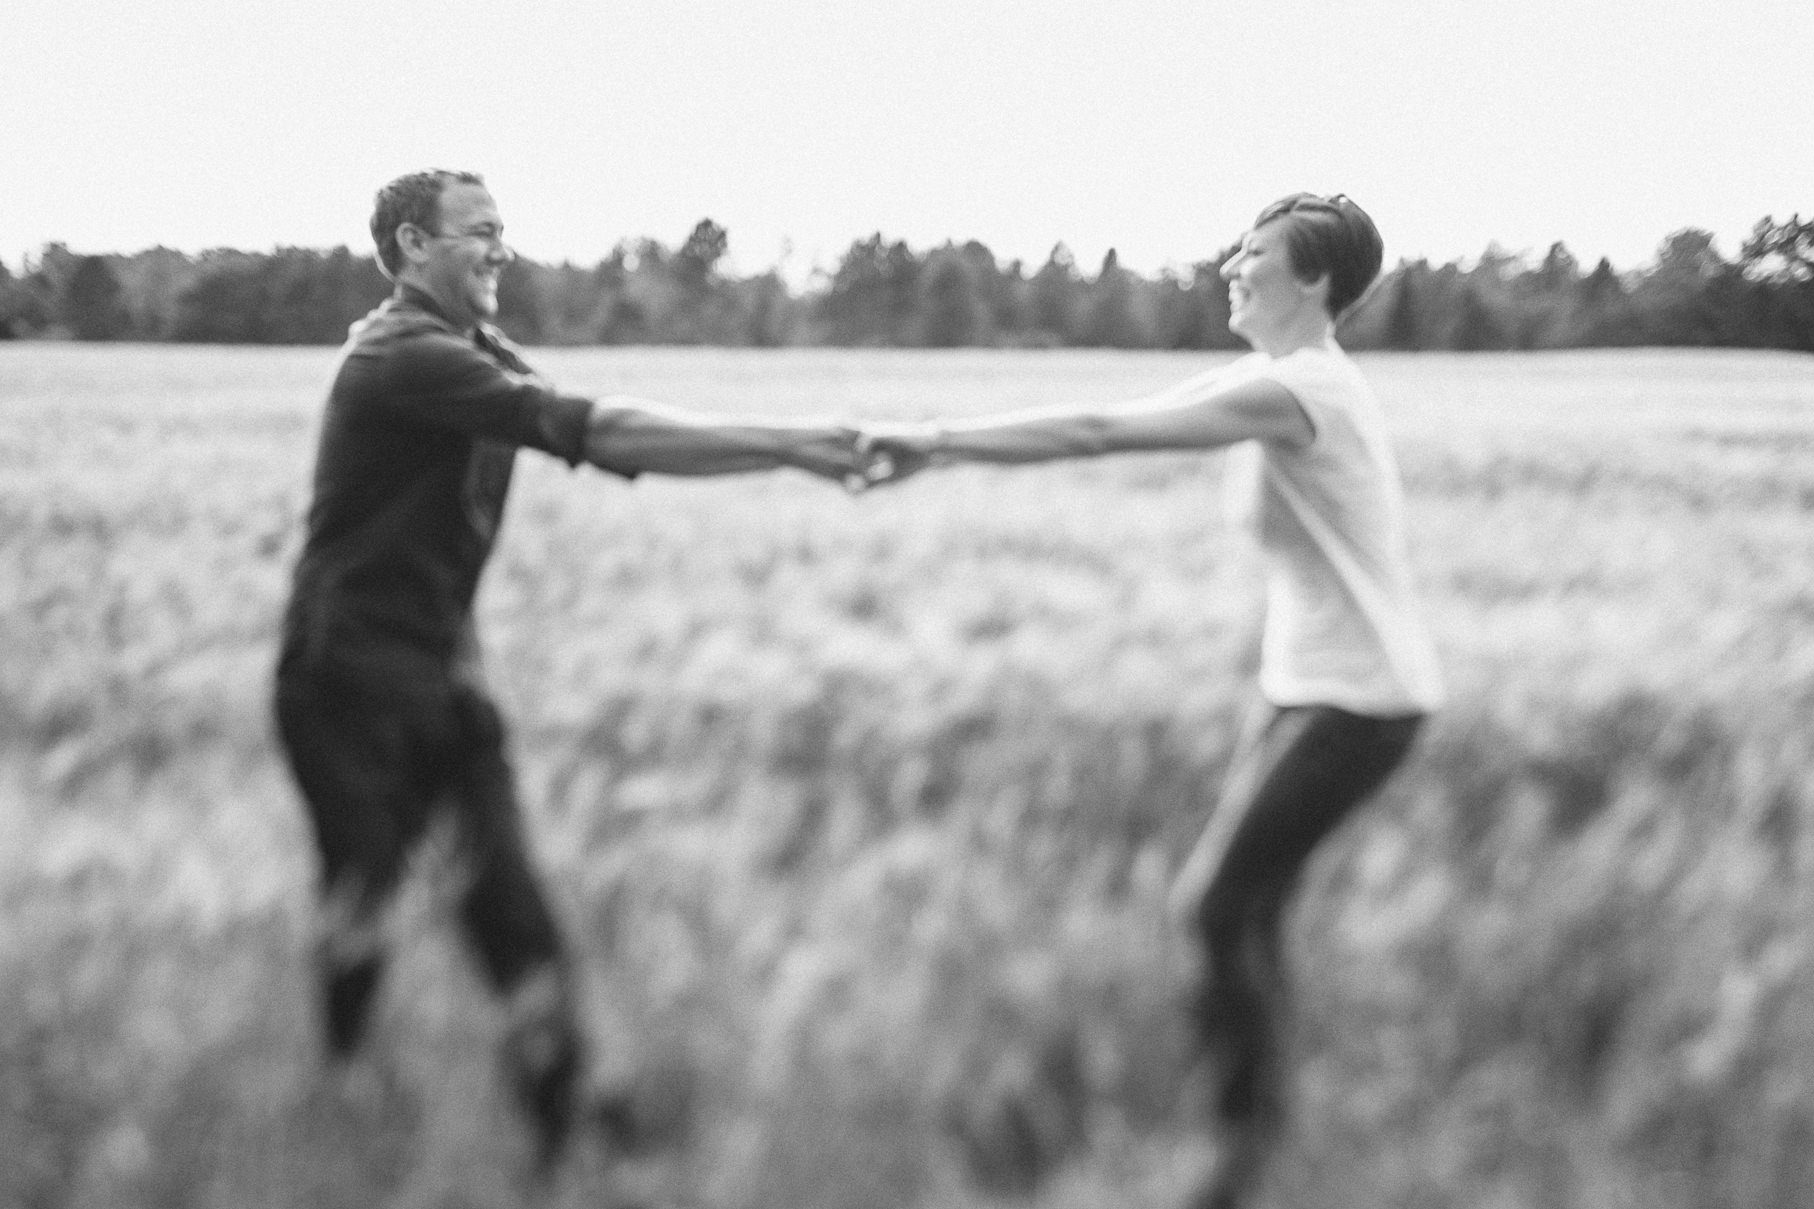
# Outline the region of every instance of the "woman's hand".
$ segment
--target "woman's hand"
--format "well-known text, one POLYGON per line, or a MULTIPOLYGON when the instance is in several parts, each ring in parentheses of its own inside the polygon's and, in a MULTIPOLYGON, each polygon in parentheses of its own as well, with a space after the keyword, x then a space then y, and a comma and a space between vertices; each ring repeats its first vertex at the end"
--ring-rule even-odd
POLYGON ((859 430, 856 440, 856 453, 866 485, 896 484, 931 466, 943 451, 946 433, 942 427, 925 423, 868 424, 859 430))

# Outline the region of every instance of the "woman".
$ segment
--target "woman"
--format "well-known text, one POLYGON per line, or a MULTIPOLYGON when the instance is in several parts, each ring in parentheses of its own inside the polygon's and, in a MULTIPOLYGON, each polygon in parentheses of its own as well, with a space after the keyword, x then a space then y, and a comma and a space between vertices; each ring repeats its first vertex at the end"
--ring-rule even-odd
POLYGON ((1381 268, 1382 242, 1370 218, 1348 198, 1295 194, 1265 208, 1220 272, 1229 288, 1230 328, 1256 350, 1236 362, 1141 400, 1106 408, 1058 409, 865 433, 875 481, 897 480, 930 465, 963 462, 1021 463, 1140 450, 1212 449, 1239 445, 1248 458, 1230 477, 1231 512, 1253 528, 1264 569, 1266 603, 1257 701, 1208 828, 1179 875, 1176 892, 1206 955, 1193 1021, 1220 1077, 1214 1106, 1228 1134, 1202 1204, 1232 1206, 1256 1179, 1284 1108, 1278 1030, 1286 1006, 1281 922, 1289 892, 1316 845, 1377 789, 1405 757, 1424 718, 1441 702, 1442 690, 1435 652, 1414 597, 1405 549, 1402 490, 1379 402, 1334 337, 1335 322, 1369 287, 1381 268))

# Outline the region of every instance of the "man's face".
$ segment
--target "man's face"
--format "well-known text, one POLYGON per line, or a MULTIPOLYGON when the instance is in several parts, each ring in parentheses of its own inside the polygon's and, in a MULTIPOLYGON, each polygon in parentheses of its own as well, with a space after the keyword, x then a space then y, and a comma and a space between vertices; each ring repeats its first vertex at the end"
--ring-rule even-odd
POLYGON ((503 224, 495 202, 484 186, 452 182, 440 194, 438 226, 422 244, 424 258, 414 265, 413 283, 424 289, 457 324, 469 325, 497 314, 497 293, 499 274, 514 256, 502 240, 503 224))

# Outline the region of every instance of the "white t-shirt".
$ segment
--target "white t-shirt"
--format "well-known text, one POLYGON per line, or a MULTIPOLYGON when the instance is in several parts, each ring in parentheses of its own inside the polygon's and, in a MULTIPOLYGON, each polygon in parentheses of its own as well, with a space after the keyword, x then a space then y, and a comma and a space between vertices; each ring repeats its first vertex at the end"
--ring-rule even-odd
POLYGON ((1387 716, 1433 710, 1443 701, 1443 686, 1437 655, 1414 592, 1406 549, 1402 486, 1378 399, 1349 357, 1333 344, 1299 350, 1278 359, 1256 352, 1190 383, 1204 396, 1241 380, 1267 378, 1293 394, 1315 430, 1312 442, 1301 448, 1251 440, 1231 450, 1227 499, 1231 521, 1251 527, 1258 541, 1265 578, 1266 609, 1261 642, 1260 691, 1275 706, 1327 704, 1365 715, 1387 716))

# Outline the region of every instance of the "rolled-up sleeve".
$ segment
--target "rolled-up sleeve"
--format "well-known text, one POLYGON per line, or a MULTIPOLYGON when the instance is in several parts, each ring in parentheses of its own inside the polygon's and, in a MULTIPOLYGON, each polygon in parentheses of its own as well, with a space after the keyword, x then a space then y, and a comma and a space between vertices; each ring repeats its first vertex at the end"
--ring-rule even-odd
POLYGON ((575 464, 584 460, 591 399, 560 392, 534 372, 501 364, 476 345, 452 333, 436 330, 413 333, 397 342, 385 356, 374 356, 362 366, 348 368, 371 375, 370 389, 358 392, 373 406, 388 409, 417 423, 541 450, 575 464))

